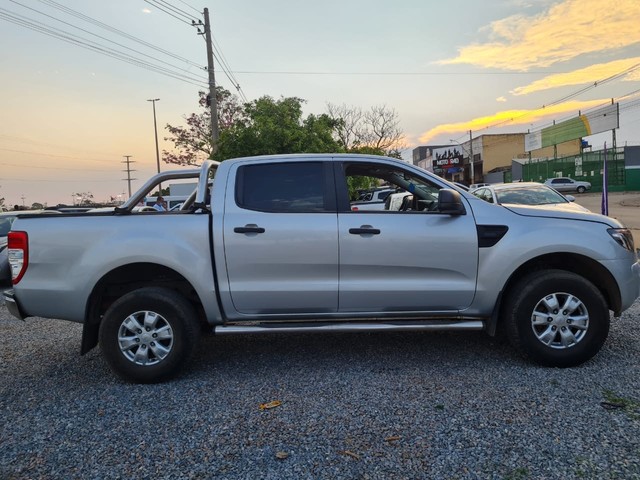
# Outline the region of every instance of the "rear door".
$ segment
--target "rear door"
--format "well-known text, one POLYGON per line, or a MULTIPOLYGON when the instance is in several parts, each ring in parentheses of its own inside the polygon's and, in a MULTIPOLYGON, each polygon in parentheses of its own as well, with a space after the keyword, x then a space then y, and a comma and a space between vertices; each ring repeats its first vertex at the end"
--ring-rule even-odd
POLYGON ((331 165, 320 161, 268 161, 262 160, 235 165, 230 172, 225 202, 224 225, 224 248, 229 292, 233 309, 237 314, 264 315, 275 314, 332 313, 337 311, 338 297, 338 249, 335 187, 331 165))
POLYGON ((338 223, 340 254, 339 312, 449 312, 463 310, 471 304, 475 294, 478 257, 478 242, 475 222, 470 211, 463 215, 440 214, 436 208, 439 187, 425 177, 404 167, 372 162, 343 163, 336 172, 339 210, 338 223), (349 203, 350 187, 364 182, 384 183, 405 191, 406 198, 395 207, 393 202, 389 202, 385 211, 350 210, 349 203))

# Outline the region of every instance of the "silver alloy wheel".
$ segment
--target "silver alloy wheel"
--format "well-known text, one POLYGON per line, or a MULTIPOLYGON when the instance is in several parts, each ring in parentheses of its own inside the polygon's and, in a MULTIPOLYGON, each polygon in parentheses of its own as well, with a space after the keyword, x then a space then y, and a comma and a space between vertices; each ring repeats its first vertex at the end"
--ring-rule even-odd
POLYGON ((138 311, 128 316, 121 324, 118 331, 118 341, 121 353, 130 361, 138 365, 147 366, 154 365, 162 361, 171 351, 174 339, 173 329, 166 319, 158 313, 151 311, 138 311))
POLYGON ((556 349, 565 349, 573 347, 585 337, 589 326, 589 315, 586 307, 580 299, 573 295, 561 292, 548 295, 540 300, 535 307, 531 319, 531 325, 536 338, 546 346, 556 349))

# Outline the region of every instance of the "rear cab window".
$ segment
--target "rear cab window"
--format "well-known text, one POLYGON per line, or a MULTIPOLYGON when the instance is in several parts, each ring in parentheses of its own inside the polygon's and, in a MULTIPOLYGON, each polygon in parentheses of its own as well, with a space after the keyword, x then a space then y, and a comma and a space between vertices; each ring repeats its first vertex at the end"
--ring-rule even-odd
POLYGON ((295 163, 287 162, 285 163, 265 163, 239 166, 236 178, 236 203, 240 208, 264 212, 285 213, 336 212, 335 190, 330 167, 322 162, 303 162, 295 163))

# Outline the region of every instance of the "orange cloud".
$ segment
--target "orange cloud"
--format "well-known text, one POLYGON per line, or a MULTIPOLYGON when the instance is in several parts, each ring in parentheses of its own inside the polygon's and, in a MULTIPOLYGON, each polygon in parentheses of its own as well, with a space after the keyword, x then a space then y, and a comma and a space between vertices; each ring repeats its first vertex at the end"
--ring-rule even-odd
POLYGON ((640 57, 631 58, 593 65, 585 68, 566 73, 550 75, 525 86, 516 88, 510 92, 514 95, 524 95, 539 91, 565 86, 585 84, 592 84, 603 80, 611 76, 631 68, 636 67, 637 68, 625 76, 621 80, 632 81, 640 80, 640 57))
POLYGON ((439 136, 444 136, 448 138, 462 134, 471 130, 477 134, 482 130, 494 127, 500 127, 520 125, 529 125, 551 116, 558 116, 569 113, 576 114, 581 111, 603 105, 611 101, 606 99, 586 101, 571 101, 539 109, 529 110, 507 110, 495 113, 491 115, 477 118, 462 122, 445 124, 439 125, 422 134, 419 138, 420 142, 424 144, 439 136))
POLYGON ((518 71, 525 71, 537 67, 545 67, 574 58, 580 55, 623 48, 640 42, 640 35, 638 31, 638 18, 640 18, 640 0, 566 0, 551 7, 541 14, 534 16, 517 15, 493 22, 489 27, 491 39, 485 43, 478 43, 460 48, 457 57, 439 62, 441 64, 470 64, 488 68, 495 68, 518 71))

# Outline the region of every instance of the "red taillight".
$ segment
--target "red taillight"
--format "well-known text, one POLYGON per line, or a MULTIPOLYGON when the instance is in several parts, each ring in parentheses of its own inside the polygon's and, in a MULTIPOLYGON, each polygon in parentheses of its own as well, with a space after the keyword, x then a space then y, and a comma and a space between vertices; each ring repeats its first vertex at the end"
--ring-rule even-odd
POLYGON ((28 264, 28 237, 26 232, 20 231, 10 231, 8 235, 8 259, 11 271, 13 285, 16 285, 21 279, 26 271, 28 264))

